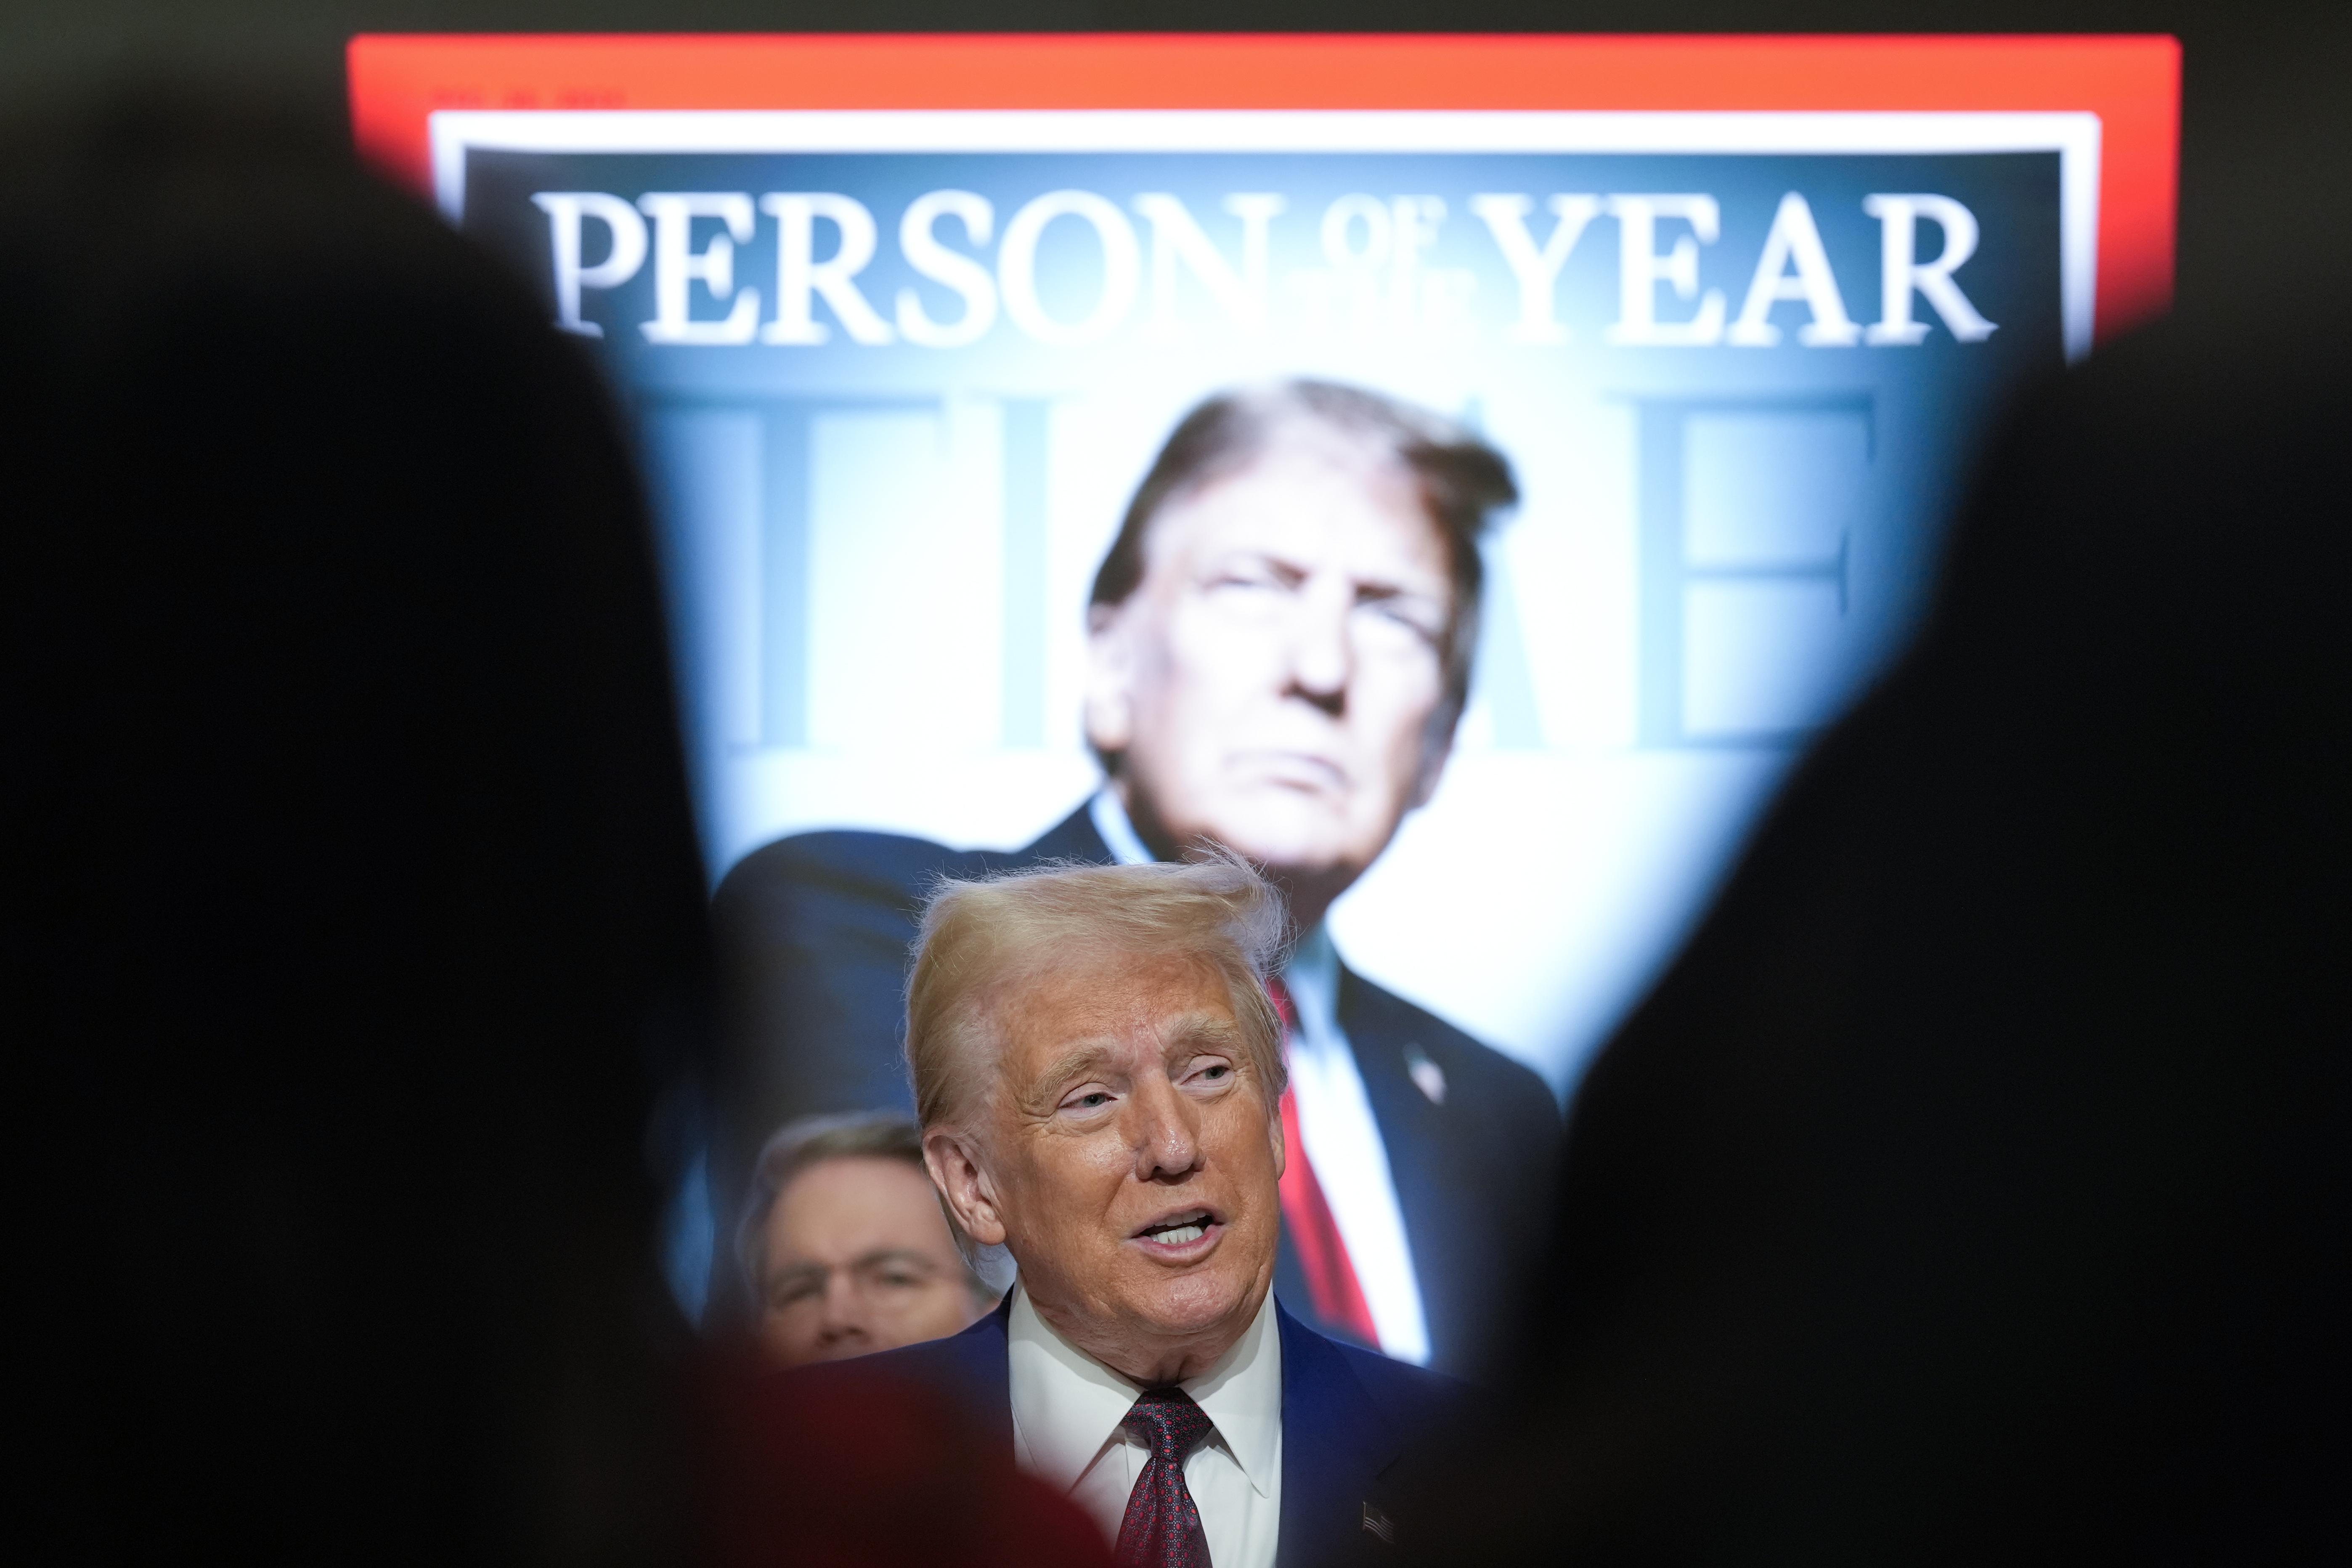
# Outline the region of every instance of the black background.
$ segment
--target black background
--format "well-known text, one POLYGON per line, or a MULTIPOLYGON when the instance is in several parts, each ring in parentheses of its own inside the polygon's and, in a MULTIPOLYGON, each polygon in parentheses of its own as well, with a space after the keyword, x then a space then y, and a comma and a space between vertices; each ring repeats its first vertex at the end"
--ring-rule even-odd
POLYGON ((2352 172, 2345 134, 2352 85, 2352 5, 2188 0, 0 0, 0 104, 20 109, 104 83, 163 77, 217 82, 331 124, 343 117, 343 43, 355 32, 1069 30, 1609 32, 2166 32, 2186 47, 2181 275, 2183 303, 2337 310, 2324 255, 2347 248, 2352 172))

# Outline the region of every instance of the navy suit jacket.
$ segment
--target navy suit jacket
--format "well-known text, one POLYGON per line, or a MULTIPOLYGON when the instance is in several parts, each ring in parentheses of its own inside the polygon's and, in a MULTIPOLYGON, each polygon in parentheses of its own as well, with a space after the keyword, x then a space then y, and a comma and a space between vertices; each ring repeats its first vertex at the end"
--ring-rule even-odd
MULTIPOLYGON (((740 1013, 733 1024, 743 1074, 734 1097, 753 1120, 741 1132, 745 1146, 793 1116, 889 1107, 912 1110, 903 1062, 903 989, 918 910, 935 879, 1066 859, 1107 864, 1114 859, 1083 807, 1019 852, 954 852, 923 839, 868 832, 813 832, 759 848, 730 870, 715 897, 714 920, 740 1013)), ((1524 1265, 1540 1247, 1560 1124, 1556 1100, 1534 1072, 1342 966, 1337 1008, 1383 1140, 1409 1240, 1437 1370, 1476 1379, 1488 1369, 1524 1265), (1442 1073, 1442 1095, 1432 1095, 1412 1074, 1417 1058, 1442 1073)), ((1276 1289, 1290 1304, 1309 1301, 1304 1276, 1286 1237, 1278 1258, 1276 1289)))
MULTIPOLYGON (((1476 1414, 1475 1397, 1466 1384, 1320 1335, 1285 1310, 1278 1296, 1276 1306, 1282 1353, 1283 1460, 1276 1568, 1322 1568, 1399 1561, 1398 1551, 1415 1547, 1415 1527, 1430 1511, 1425 1485, 1442 1461, 1445 1442, 1476 1414)), ((1007 1340, 1011 1297, 996 1310, 957 1335, 845 1361, 806 1366, 784 1375, 798 1380, 896 1378, 941 1390, 964 1406, 1009 1455, 1013 1445, 1007 1340)))

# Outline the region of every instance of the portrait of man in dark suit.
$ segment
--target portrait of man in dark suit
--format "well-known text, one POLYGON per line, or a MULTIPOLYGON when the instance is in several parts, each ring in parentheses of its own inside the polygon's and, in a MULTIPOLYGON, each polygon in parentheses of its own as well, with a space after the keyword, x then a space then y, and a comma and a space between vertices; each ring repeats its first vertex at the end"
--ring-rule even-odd
POLYGON ((1283 900, 1295 941, 1274 990, 1284 1018, 1290 1087, 1279 1108, 1293 1152, 1282 1181, 1282 1293, 1322 1331, 1404 1360, 1464 1373, 1476 1370, 1520 1259, 1536 1236, 1559 1120, 1554 1100, 1538 1075, 1348 968, 1333 945, 1324 917, 1438 786, 1469 691, 1484 578, 1480 539, 1517 492, 1504 456, 1454 423, 1374 392, 1326 382, 1286 382, 1213 396, 1181 421, 1139 488, 1095 579, 1088 613, 1085 733, 1105 773, 1102 788, 1034 843, 1013 853, 958 852, 905 836, 848 832, 803 834, 758 849, 730 870, 716 899, 718 930, 735 973, 747 1101, 764 1125, 794 1115, 908 1103, 899 1059, 907 956, 921 900, 938 878, 1061 861, 1142 864, 1219 845, 1262 867, 1283 900))
POLYGON ((1123 1568, 1304 1568, 1393 1558, 1428 1513, 1432 1475, 1470 1405, 1466 1384, 1319 1335, 1283 1307, 1276 1240, 1290 1218, 1278 1186, 1287 1165, 1281 1019, 1268 990, 1288 924, 1276 892, 1238 858, 1211 854, 1192 865, 1059 866, 942 885, 927 904, 909 986, 907 1049, 929 1175, 966 1244, 1009 1253, 1019 1276, 998 1310, 952 1337, 802 1369, 799 1387, 855 1394, 896 1382, 919 1384, 961 1405, 980 1434, 1092 1518, 1123 1568))

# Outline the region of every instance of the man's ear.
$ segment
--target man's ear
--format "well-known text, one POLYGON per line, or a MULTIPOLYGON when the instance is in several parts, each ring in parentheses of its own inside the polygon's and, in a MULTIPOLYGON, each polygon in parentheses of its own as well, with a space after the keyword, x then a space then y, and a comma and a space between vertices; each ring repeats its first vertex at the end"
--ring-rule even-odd
POLYGON ((998 1206, 993 1182, 978 1160, 967 1134, 938 1128, 926 1133, 924 1140, 925 1163, 935 1186, 966 1234, 980 1246, 1002 1246, 1008 1234, 998 1206))
POLYGON ((1134 668, 1131 637, 1123 605, 1094 605, 1088 612, 1087 669, 1084 705, 1086 738, 1097 752, 1115 755, 1127 750, 1133 738, 1132 683, 1134 668))
POLYGON ((1274 1170, 1278 1182, 1286 1168, 1286 1142, 1277 1100, 1276 1106, 1269 1108, 1268 1121, 1274 1162, 1274 1170))

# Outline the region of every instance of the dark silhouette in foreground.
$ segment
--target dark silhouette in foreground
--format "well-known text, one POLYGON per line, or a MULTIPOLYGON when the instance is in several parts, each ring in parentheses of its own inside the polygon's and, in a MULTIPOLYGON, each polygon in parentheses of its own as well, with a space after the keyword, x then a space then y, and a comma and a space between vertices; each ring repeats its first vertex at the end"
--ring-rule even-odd
POLYGON ((2352 797, 2345 335, 2305 324, 2296 343, 2168 328, 2107 351, 2023 407, 1976 489, 1927 633, 1897 670, 1807 762, 1693 944, 1600 1060, 1573 1108, 1552 1271, 1528 1330, 1547 1369, 1423 1560, 1490 1563, 2336 1561, 2347 1547, 2346 1324, 2352 1323, 2347 921, 2352 797))
POLYGON ((818 1442, 784 1398, 694 1348, 655 1267, 664 1095, 703 1071, 704 908, 646 521, 623 440, 593 373, 533 299, 410 199, 363 176, 347 154, 237 113, 159 98, 15 127, 0 142, 0 467, 7 494, 0 528, 0 886, 16 1306, 10 1384, 19 1534, 74 1561, 614 1563, 938 1562, 877 1499, 877 1474, 908 1492, 980 1487, 999 1562, 1087 1561, 1085 1522, 909 1412, 873 1411, 818 1442))
POLYGON ((632 1561, 672 1549, 675 1410, 659 1363, 667 1314, 650 1248, 658 1185, 641 1152, 657 1089, 690 1068, 703 953, 698 881, 642 506, 611 416, 580 358, 544 328, 532 300, 406 197, 362 176, 347 154, 215 108, 131 100, 18 130, 0 157, 0 405, 9 498, 5 534, 7 931, 17 1213, 35 1324, 18 1343, 38 1451, 30 1492, 89 1556, 212 1547, 260 1554, 632 1561))

